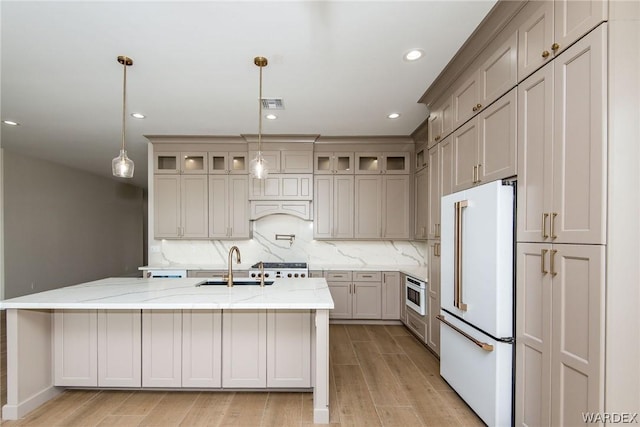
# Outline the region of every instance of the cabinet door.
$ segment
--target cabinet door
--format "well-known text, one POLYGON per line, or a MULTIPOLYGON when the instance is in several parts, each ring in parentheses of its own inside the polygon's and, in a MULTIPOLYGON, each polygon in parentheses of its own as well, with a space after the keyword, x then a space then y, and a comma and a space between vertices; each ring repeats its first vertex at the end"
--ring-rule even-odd
POLYGON ((229 152, 208 152, 208 174, 227 174, 229 170, 229 152))
POLYGON ((478 101, 479 97, 478 92, 479 92, 477 78, 477 74, 473 74, 467 81, 463 82, 453 94, 453 106, 454 110, 453 125, 453 129, 457 128, 463 124, 474 115, 476 114, 478 101))
POLYGON ((250 235, 249 206, 248 197, 248 176, 229 176, 229 196, 228 200, 229 206, 229 236, 236 239, 248 239, 250 235))
POLYGON ((328 287, 334 302, 334 308, 330 312, 330 318, 337 319, 348 319, 352 318, 352 282, 328 282, 328 287))
POLYGON ((553 64, 544 67, 518 85, 518 99, 517 154, 518 158, 517 225, 517 242, 540 242, 549 241, 548 227, 549 223, 548 213, 551 212, 552 176, 553 120, 553 64))
POLYGON ((608 18, 608 2, 601 0, 554 0, 554 42, 558 44, 558 48, 555 52, 556 55, 563 50, 567 48, 574 42, 593 29, 600 23, 608 18))
POLYGON ((434 109, 430 111, 430 114, 428 118, 428 131, 427 144, 429 148, 435 145, 441 139, 442 121, 441 115, 438 107, 434 107, 434 109))
POLYGON ((458 129, 453 134, 453 154, 454 158, 453 162, 454 166, 453 177, 454 177, 453 188, 453 192, 455 192, 469 188, 474 185, 476 181, 477 168, 478 138, 478 121, 474 119, 458 129))
POLYGON ((553 42, 553 12, 554 2, 550 0, 543 1, 529 2, 525 7, 521 15, 529 17, 520 25, 518 32, 518 81, 521 81, 534 72, 540 67, 553 58, 551 46, 553 42))
POLYGON ((181 177, 181 224, 182 230, 181 237, 186 238, 208 238, 208 179, 207 175, 191 175, 181 177))
POLYGON ((419 240, 426 239, 428 234, 428 209, 429 185, 428 181, 429 171, 426 167, 415 174, 415 227, 414 238, 419 240))
POLYGON ((410 154, 405 152, 400 152, 398 153, 388 153, 384 154, 383 159, 384 163, 383 170, 385 174, 409 174, 410 170, 410 154))
POLYGON ((182 319, 182 387, 221 387, 222 315, 220 310, 183 310, 182 319))
POLYGON ((480 89, 478 111, 488 107, 491 103, 513 88, 517 82, 517 32, 515 32, 503 43, 498 47, 485 63, 481 65, 478 76, 480 89))
POLYGON ((440 112, 442 123, 442 128, 441 132, 440 137, 437 142, 441 141, 443 139, 453 132, 454 127, 454 111, 452 99, 452 95, 447 95, 445 99, 439 102, 440 106, 438 110, 440 112))
POLYGON ((397 175, 395 176, 384 176, 382 181, 383 187, 383 222, 382 237, 393 239, 408 239, 410 235, 410 179, 409 175, 397 175))
POLYGON ((281 151, 281 173, 313 173, 313 151, 288 151, 281 151))
POLYGON ((593 31, 554 60, 555 73, 554 102, 553 197, 553 214, 557 214, 550 234, 555 243, 606 244, 606 210, 607 142, 606 113, 607 87, 606 64, 607 59, 606 40, 606 24, 593 31))
POLYGON ((266 367, 267 363, 266 342, 266 310, 229 310, 223 312, 222 357, 222 387, 252 388, 266 388, 266 367))
POLYGON ((141 387, 141 310, 99 310, 97 316, 98 342, 98 387, 141 387))
POLYGON ((427 166, 428 162, 428 148, 426 144, 416 147, 415 164, 415 171, 418 172, 427 166))
POLYGON ((247 174, 249 161, 247 152, 229 152, 228 155, 227 166, 229 174, 247 174))
POLYGON ((353 305, 352 307, 354 319, 381 319, 381 282, 354 282, 353 287, 353 305))
POLYGON ((208 153, 204 152, 184 152, 180 154, 181 168, 181 174, 208 174, 208 153))
MULTIPOLYGON (((427 228, 428 232, 427 237, 431 239, 439 237, 440 215, 440 207, 441 189, 440 184, 441 180, 440 173, 440 147, 437 146, 430 149, 428 153, 429 159, 429 164, 427 169, 428 175, 427 216, 427 228)), ((451 141, 448 139, 444 141, 451 141)))
POLYGON ((179 237, 180 230, 179 229, 180 225, 181 205, 180 200, 181 182, 179 176, 161 175, 154 176, 154 236, 156 239, 169 238, 175 238, 179 237))
POLYGON ((97 387, 97 310, 55 310, 54 315, 54 386, 78 386, 97 387))
POLYGON ((346 152, 337 152, 333 154, 333 167, 336 174, 354 174, 354 153, 346 152))
POLYGON ((604 339, 605 251, 602 245, 553 245, 553 250, 557 250, 554 265, 550 267, 550 273, 553 277, 552 290, 553 309, 551 314, 552 324, 551 387, 551 425, 579 425, 582 421, 582 413, 601 413, 604 409, 604 339))
POLYGON ((180 387, 182 366, 181 356, 182 314, 180 310, 143 310, 142 315, 142 387, 180 387))
POLYGON ((383 161, 381 156, 377 153, 355 153, 355 165, 356 169, 355 173, 360 174, 380 174, 383 169, 383 161))
POLYGON ((354 176, 342 175, 333 177, 333 199, 332 210, 333 214, 332 229, 333 238, 354 238, 354 176))
POLYGON ((400 272, 384 272, 382 282, 382 319, 393 319, 395 320, 400 319, 400 306, 401 302, 400 298, 401 294, 400 276, 400 272))
POLYGON ((440 241, 429 242, 428 249, 429 253, 428 288, 427 296, 428 302, 428 322, 426 336, 427 344, 432 351, 439 355, 440 345, 440 322, 436 317, 440 312, 440 241))
POLYGON ((154 174, 179 174, 181 166, 180 152, 155 152, 154 155, 154 174))
POLYGON ((307 310, 270 311, 267 314, 267 387, 284 387, 307 388, 311 386, 311 312, 307 310))
POLYGON ((382 179, 378 176, 373 176, 361 175, 355 177, 355 211, 354 238, 381 238, 382 212, 382 179))
POLYGON ((314 172, 316 175, 325 174, 334 174, 335 170, 333 160, 333 153, 327 152, 328 153, 322 152, 323 153, 316 152, 314 155, 314 172))
POLYGON ((334 209, 333 205, 334 195, 334 190, 333 188, 334 180, 333 176, 327 175, 323 176, 316 176, 314 180, 314 238, 329 238, 333 237, 333 215, 334 209))
POLYGON ((479 156, 477 170, 477 178, 478 184, 516 176, 517 163, 516 124, 517 118, 516 87, 508 93, 478 115, 479 133, 479 156))
MULTIPOLYGON (((440 176, 440 197, 454 192, 454 160, 453 135, 446 138, 439 144, 440 176)), ((438 229, 436 237, 438 238, 440 233, 438 229)))
POLYGON ((229 178, 225 175, 213 175, 209 177, 209 201, 209 237, 214 238, 225 238, 229 237, 229 178))
POLYGON ((516 305, 516 355, 515 414, 516 425, 540 426, 551 425, 551 328, 552 286, 549 265, 550 244, 517 243, 516 252, 516 305))

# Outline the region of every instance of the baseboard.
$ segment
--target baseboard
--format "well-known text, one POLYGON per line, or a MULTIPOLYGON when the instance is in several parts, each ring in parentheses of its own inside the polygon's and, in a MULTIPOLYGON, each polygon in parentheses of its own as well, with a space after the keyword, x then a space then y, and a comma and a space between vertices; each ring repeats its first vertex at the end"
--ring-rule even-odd
POLYGON ((17 405, 12 405, 6 404, 2 409, 2 420, 17 420, 23 417, 33 410, 61 393, 64 390, 53 386, 49 387, 32 396, 17 405))
POLYGON ((331 324, 346 324, 369 325, 402 325, 403 323, 399 320, 376 320, 354 319, 330 319, 329 322, 331 324))

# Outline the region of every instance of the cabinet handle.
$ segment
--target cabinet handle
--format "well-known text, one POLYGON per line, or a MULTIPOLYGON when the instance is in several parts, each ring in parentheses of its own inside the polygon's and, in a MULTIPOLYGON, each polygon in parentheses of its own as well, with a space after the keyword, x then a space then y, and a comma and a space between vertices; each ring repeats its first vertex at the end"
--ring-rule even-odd
POLYGON ((541 252, 541 272, 543 275, 548 273, 548 272, 545 268, 545 257, 548 250, 544 249, 542 249, 541 252))
POLYGON ((441 229, 440 227, 440 223, 438 223, 434 226, 436 227, 436 237, 440 237, 440 233, 441 229))
POLYGON ((550 250, 550 272, 553 277, 554 277, 558 274, 557 273, 555 270, 555 255, 557 252, 557 250, 550 250))
POLYGON ((557 43, 553 43, 551 47, 551 48, 554 52, 555 53, 560 47, 561 46, 557 43))
POLYGON ((548 56, 549 58, 550 52, 546 50, 542 52, 542 58, 546 59, 548 56))
POLYGON ((477 183, 477 165, 476 165, 474 166, 473 167, 473 175, 472 182, 473 184, 477 183))
POLYGON ((476 106, 477 110, 480 110, 482 108, 482 104, 479 104, 479 102, 476 106))
POLYGON ((551 218, 551 239, 556 239, 557 237, 557 235, 555 233, 555 219, 558 214, 556 213, 552 213, 551 218))
POLYGON ((370 278, 373 276, 369 275, 362 275, 362 277, 366 278, 370 278))
POLYGON ((482 166, 482 164, 478 164, 477 166, 476 173, 476 183, 480 183, 481 182, 480 175, 480 169, 482 166))
POLYGON ((353 285, 353 293, 355 296, 356 292, 356 287, 354 283, 353 285))
POLYGON ((546 221, 549 215, 548 213, 543 213, 542 216, 542 237, 545 239, 549 237, 546 231, 546 221))

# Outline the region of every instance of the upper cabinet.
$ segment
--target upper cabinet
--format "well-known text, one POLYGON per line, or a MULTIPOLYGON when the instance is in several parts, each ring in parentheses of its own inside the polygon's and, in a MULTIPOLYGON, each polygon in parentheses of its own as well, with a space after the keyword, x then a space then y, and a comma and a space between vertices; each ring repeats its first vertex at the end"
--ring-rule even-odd
POLYGON ((522 11, 523 16, 528 16, 519 27, 518 56, 518 81, 522 81, 540 67, 571 45, 601 22, 607 19, 608 13, 607 2, 599 0, 557 0, 555 1, 543 1, 529 2, 522 11))
POLYGON ((359 174, 408 174, 410 171, 410 153, 406 152, 399 152, 395 153, 355 153, 356 173, 359 174))
POLYGON ((208 172, 210 174, 248 174, 248 161, 247 152, 208 152, 208 163, 209 167, 208 172))
MULTIPOLYGON (((263 156, 266 161, 269 173, 313 173, 314 168, 313 161, 313 152, 310 150, 286 150, 281 151, 277 150, 270 150, 268 151, 262 151, 263 156)), ((249 159, 254 159, 257 153, 256 151, 249 151, 249 159)))
POLYGON ((451 94, 447 94, 443 99, 437 101, 429 117, 428 134, 428 148, 430 148, 450 134, 453 130, 453 103, 451 94))
POLYGON ((518 132, 518 241, 590 244, 606 244, 606 191, 607 161, 606 118, 606 60, 607 56, 606 25, 602 25, 568 49, 550 65, 544 67, 519 85, 518 132))
POLYGON ((453 129, 457 128, 484 109, 510 89, 514 87, 517 82, 517 32, 511 35, 505 42, 495 48, 489 47, 493 52, 489 58, 480 66, 478 71, 457 87, 453 94, 453 129))
POLYGON ((516 89, 512 89, 510 93, 504 96, 476 117, 455 131, 453 135, 454 176, 453 191, 459 191, 481 183, 514 176, 516 172, 517 159, 516 154, 516 89))
POLYGON ((155 239, 166 238, 182 238, 187 239, 208 238, 208 184, 206 175, 178 176, 156 175, 154 181, 154 235, 155 239))
POLYGON ((207 174, 208 170, 207 164, 208 162, 208 157, 206 152, 156 152, 154 155, 154 173, 159 174, 207 174))
POLYGON ((314 172, 316 175, 327 174, 354 174, 354 156, 353 152, 316 152, 314 155, 314 172))
POLYGON ((391 239, 410 239, 410 185, 409 176, 383 176, 385 177, 360 175, 355 177, 355 210, 354 237, 364 239, 378 239, 382 238, 391 239))
POLYGON ((416 148, 415 163, 415 171, 417 172, 424 168, 428 165, 428 148, 426 144, 419 146, 416 148))

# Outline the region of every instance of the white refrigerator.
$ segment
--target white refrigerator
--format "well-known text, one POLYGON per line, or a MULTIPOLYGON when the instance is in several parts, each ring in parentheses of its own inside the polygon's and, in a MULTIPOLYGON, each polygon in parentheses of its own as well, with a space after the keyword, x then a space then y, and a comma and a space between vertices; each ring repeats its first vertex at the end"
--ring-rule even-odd
POLYGON ((514 338, 514 259, 513 255, 514 239, 514 186, 495 181, 471 189, 444 196, 441 203, 441 310, 439 315, 441 336, 440 349, 440 374, 457 392, 488 426, 512 426, 514 338))

